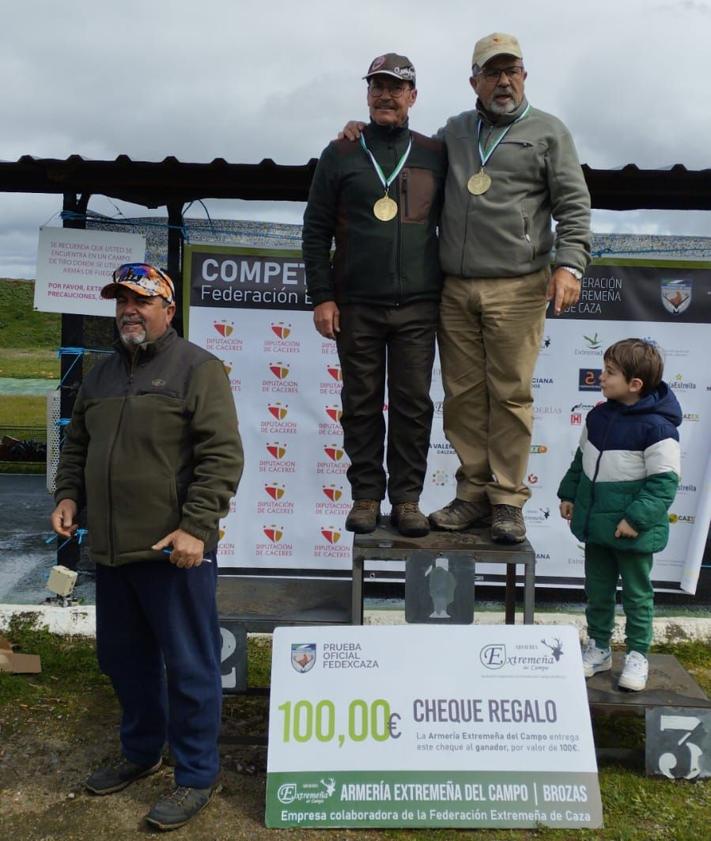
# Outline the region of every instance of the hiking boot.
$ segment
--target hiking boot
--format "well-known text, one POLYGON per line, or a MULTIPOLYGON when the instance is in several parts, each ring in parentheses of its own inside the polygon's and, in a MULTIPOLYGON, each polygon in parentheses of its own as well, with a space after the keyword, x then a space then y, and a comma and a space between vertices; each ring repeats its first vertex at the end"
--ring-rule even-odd
POLYGON ((98 769, 91 774, 85 782, 86 789, 96 795, 107 795, 122 790, 135 781, 158 771, 162 763, 162 759, 151 765, 144 765, 131 762, 122 756, 112 764, 98 769))
POLYGON ((491 537, 494 542, 510 544, 522 543, 527 536, 523 517, 522 509, 509 505, 501 504, 492 506, 492 513, 491 537))
POLYGON ((475 526, 490 525, 491 507, 488 500, 470 501, 456 498, 445 506, 429 515, 430 526, 435 529, 449 531, 459 531, 475 526))
POLYGON ((595 673, 606 671, 611 668, 611 652, 609 647, 605 648, 599 648, 594 639, 589 639, 582 653, 582 658, 584 674, 585 678, 591 678, 595 673))
POLYGON ((644 655, 636 651, 630 651, 625 658, 624 667, 618 683, 618 688, 630 691, 640 691, 645 689, 648 677, 648 660, 644 655))
POLYGON ((430 531, 428 518, 420 511, 417 502, 405 502, 403 503, 393 504, 390 519, 391 524, 398 529, 401 535, 412 537, 422 537, 427 535, 430 531))
POLYGON ((351 509, 346 519, 345 526, 346 530, 359 534, 369 533, 375 530, 380 520, 380 505, 378 500, 366 499, 359 499, 354 501, 351 509))
POLYGON ((217 784, 205 789, 182 786, 177 786, 171 793, 161 797, 145 817, 146 821, 153 826, 164 831, 176 829, 183 826, 207 806, 215 794, 221 790, 221 785, 217 784))

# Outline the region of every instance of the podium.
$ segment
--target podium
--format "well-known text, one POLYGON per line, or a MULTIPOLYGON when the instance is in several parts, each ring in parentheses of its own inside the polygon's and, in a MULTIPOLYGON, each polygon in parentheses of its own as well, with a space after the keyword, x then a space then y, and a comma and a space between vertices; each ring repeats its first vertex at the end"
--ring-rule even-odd
POLYGON ((428 561, 433 565, 438 558, 446 558, 452 561, 467 561, 472 563, 474 570, 477 563, 506 564, 505 603, 505 620, 507 624, 515 624, 516 600, 516 566, 523 566, 523 620, 525 624, 533 624, 535 595, 535 552, 527 540, 519 544, 502 544, 491 541, 488 528, 472 529, 460 532, 431 531, 426 537, 417 538, 405 537, 391 526, 388 518, 384 518, 374 533, 354 535, 352 562, 352 625, 363 624, 363 584, 365 561, 428 561))

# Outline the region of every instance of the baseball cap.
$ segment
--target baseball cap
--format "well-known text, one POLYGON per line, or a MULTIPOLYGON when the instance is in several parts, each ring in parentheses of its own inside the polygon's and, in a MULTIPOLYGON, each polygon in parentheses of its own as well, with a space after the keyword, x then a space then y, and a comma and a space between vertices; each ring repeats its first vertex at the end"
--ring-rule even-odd
POLYGON ((103 299, 114 299, 121 288, 126 288, 140 296, 147 297, 161 296, 169 303, 174 303, 175 297, 175 290, 173 282, 166 272, 148 263, 128 263, 120 266, 113 273, 113 278, 112 282, 103 287, 100 294, 103 299))
POLYGON ((371 63, 366 74, 363 78, 368 79, 375 75, 381 74, 388 75, 401 80, 410 82, 415 86, 415 68, 407 57, 393 53, 389 53, 376 57, 371 63))
POLYGON ((523 56, 518 39, 514 36, 509 34, 496 32, 486 36, 476 42, 472 58, 472 66, 477 65, 482 68, 489 60, 499 55, 511 55, 522 60, 523 56))

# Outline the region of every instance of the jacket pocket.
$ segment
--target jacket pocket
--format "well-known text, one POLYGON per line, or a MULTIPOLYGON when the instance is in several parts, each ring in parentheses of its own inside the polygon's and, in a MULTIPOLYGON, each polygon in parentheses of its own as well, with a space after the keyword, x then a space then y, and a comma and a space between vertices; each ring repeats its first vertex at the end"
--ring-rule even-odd
POLYGON ((112 492, 113 509, 111 513, 113 524, 114 551, 117 556, 133 553, 149 552, 152 545, 178 527, 180 520, 180 509, 176 485, 174 477, 169 475, 151 475, 151 471, 142 471, 140 476, 125 476, 114 478, 112 492))
POLYGON ((400 193, 402 206, 401 213, 401 218, 404 223, 427 223, 436 191, 436 183, 434 175, 431 170, 419 168, 405 168, 400 177, 400 193))

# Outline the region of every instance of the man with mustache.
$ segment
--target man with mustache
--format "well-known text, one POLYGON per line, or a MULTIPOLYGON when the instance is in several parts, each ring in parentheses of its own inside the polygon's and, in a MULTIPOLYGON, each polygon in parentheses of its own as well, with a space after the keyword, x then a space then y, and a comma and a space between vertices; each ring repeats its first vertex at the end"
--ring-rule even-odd
MULTIPOLYGON (((540 347, 547 304, 551 301, 556 316, 578 302, 582 277, 590 257, 590 199, 572 138, 560 119, 530 106, 524 94, 526 76, 520 44, 513 35, 494 33, 477 41, 473 52, 470 84, 477 96, 476 108, 452 118, 435 136, 447 145, 448 169, 440 233, 440 260, 444 278, 438 338, 444 389, 444 432, 460 459, 455 500, 429 516, 434 528, 456 531, 491 522, 492 540, 516 544, 526 539, 522 507, 531 494, 525 483, 533 419, 532 376, 540 347), (552 218, 558 223, 554 234, 551 229, 552 218)), ((351 140, 358 138, 357 123, 349 123, 343 133, 351 140)))
POLYGON ((427 535, 430 525, 418 506, 426 471, 433 407, 429 394, 441 284, 437 240, 437 232, 446 165, 443 144, 410 130, 407 116, 417 97, 415 70, 407 57, 389 53, 375 58, 367 71, 367 100, 371 120, 357 145, 344 140, 332 142, 321 155, 312 183, 303 224, 303 247, 308 293, 313 304, 315 328, 324 337, 336 340, 343 378, 342 392, 344 447, 351 463, 347 473, 354 501, 345 528, 360 534, 375 530, 386 491, 392 506, 391 521, 402 534, 414 537, 427 535), (388 392, 387 475, 383 465, 385 428, 383 409, 386 374, 388 392), (335 236, 335 252, 331 261, 331 243, 335 236))
POLYGON ((110 794, 159 769, 166 739, 175 757, 175 791, 159 799, 145 819, 163 831, 180 827, 207 805, 218 788, 219 760, 217 743, 221 713, 221 641, 215 599, 217 572, 216 553, 219 519, 226 514, 242 473, 243 457, 232 393, 223 364, 210 353, 179 337, 170 324, 176 309, 173 282, 165 272, 144 262, 121 265, 100 295, 116 301, 117 350, 90 369, 80 390, 64 440, 57 476, 52 528, 65 539, 76 532, 78 511, 86 503, 91 554, 96 564, 96 615, 97 651, 100 667, 111 679, 122 708, 121 755, 113 764, 94 771, 85 784, 96 795, 110 794))

